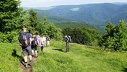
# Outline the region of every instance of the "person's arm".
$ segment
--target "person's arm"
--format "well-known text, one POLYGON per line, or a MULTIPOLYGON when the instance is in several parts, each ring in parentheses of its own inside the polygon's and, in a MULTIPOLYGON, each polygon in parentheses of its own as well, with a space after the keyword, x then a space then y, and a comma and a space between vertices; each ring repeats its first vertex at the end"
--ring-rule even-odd
POLYGON ((31 44, 32 38, 30 34, 31 33, 27 33, 27 40, 30 42, 27 44, 31 44))

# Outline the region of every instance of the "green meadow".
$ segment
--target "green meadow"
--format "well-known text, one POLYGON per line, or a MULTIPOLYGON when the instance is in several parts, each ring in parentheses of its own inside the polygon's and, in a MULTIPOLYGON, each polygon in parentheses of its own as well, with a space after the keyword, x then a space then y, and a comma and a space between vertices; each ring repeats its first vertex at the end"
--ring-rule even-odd
MULTIPOLYGON (((120 52, 113 52, 103 51, 100 49, 95 48, 97 47, 90 47, 88 46, 71 43, 70 46, 70 52, 66 53, 65 50, 65 42, 52 40, 51 42, 51 46, 49 47, 45 47, 43 51, 44 52, 40 52, 39 50, 40 50, 38 47, 39 54, 39 55, 36 61, 33 65, 33 72, 127 72, 127 53, 126 51, 120 52)), ((22 56, 20 48, 18 44, 19 43, 0 43, 0 72, 22 72, 22 70, 20 67, 20 61, 22 58, 22 56)))

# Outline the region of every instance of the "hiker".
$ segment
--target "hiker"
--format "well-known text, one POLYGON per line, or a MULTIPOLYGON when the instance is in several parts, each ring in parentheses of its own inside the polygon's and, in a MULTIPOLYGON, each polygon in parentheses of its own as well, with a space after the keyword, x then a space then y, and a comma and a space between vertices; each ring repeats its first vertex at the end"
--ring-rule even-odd
POLYGON ((45 35, 40 36, 42 37, 43 45, 45 48, 46 46, 46 39, 45 35))
POLYGON ((71 42, 71 37, 68 35, 65 36, 66 48, 66 52, 69 52, 69 42, 71 42))
POLYGON ((49 46, 50 46, 50 38, 47 34, 46 36, 46 45, 49 46))
POLYGON ((41 53, 42 52, 44 47, 44 44, 42 39, 44 39, 42 37, 44 36, 39 37, 41 36, 38 36, 37 43, 40 48, 41 53))
POLYGON ((19 35, 18 39, 20 44, 21 50, 22 48, 22 52, 24 56, 24 58, 25 66, 28 67, 28 62, 29 64, 30 63, 31 66, 32 64, 32 52, 30 43, 31 39, 30 33, 25 31, 27 31, 27 28, 24 26, 23 25, 22 31, 19 35), (27 53, 29 57, 29 62, 28 61, 27 57, 27 53))
POLYGON ((33 57, 37 58, 37 38, 35 34, 36 33, 32 33, 31 43, 32 55, 33 57))

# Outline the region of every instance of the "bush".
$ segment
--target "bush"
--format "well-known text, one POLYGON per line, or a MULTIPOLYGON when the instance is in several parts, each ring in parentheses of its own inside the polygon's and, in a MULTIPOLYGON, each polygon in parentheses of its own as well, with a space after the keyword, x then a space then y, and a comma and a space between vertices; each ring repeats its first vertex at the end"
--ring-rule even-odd
POLYGON ((1 43, 5 43, 9 42, 10 43, 18 41, 17 40, 17 33, 15 32, 8 32, 7 34, 3 33, 0 33, 0 41, 1 43))

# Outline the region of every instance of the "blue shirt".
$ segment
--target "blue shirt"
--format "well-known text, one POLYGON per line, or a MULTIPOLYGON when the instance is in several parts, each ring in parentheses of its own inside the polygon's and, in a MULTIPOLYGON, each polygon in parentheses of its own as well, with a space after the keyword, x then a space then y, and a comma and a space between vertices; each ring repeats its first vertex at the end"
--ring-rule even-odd
POLYGON ((26 34, 26 38, 28 42, 28 46, 32 45, 30 44, 30 40, 31 36, 29 32, 22 32, 23 36, 24 35, 26 34))

